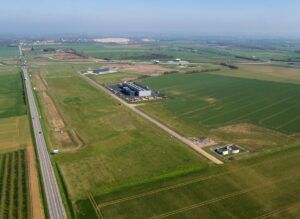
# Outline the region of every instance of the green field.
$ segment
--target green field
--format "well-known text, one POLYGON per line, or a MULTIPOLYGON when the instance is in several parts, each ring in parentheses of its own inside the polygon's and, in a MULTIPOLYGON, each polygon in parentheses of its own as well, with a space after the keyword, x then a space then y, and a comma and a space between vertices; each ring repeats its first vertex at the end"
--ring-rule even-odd
MULTIPOLYGON (((138 187, 134 189, 99 197, 91 198, 91 203, 89 210, 84 214, 79 215, 79 218, 97 218, 94 208, 102 218, 199 218, 199 216, 206 218, 298 218, 300 211, 300 198, 298 194, 300 191, 298 184, 300 177, 298 170, 300 150, 298 146, 290 148, 254 158, 228 164, 222 167, 213 168, 201 174, 197 174, 180 178, 157 185, 138 187)), ((79 202, 79 207, 88 209, 86 201, 79 202)))
POLYGON ((18 49, 15 45, 15 47, 5 46, 0 46, 0 57, 2 58, 17 57, 18 55, 18 49))
POLYGON ((18 68, 8 67, 4 66, 0 66, 0 118, 12 117, 17 116, 24 115, 26 112, 26 108, 24 102, 23 89, 22 84, 21 75, 18 68))
POLYGON ((28 178, 25 150, 21 150, 4 154, 0 154, 0 200, 0 218, 30 218, 29 200, 30 200, 29 194, 28 183, 27 177, 28 178))
MULTIPOLYGON (((297 218, 300 213, 300 200, 298 183, 300 179, 298 172, 300 150, 298 134, 300 133, 300 90, 297 69, 284 66, 265 65, 261 66, 240 65, 245 61, 234 56, 239 55, 251 57, 256 53, 259 58, 268 60, 282 53, 282 59, 294 54, 291 50, 265 50, 265 54, 254 49, 250 49, 195 46, 195 51, 190 50, 191 45, 169 44, 160 53, 193 61, 231 61, 237 61, 238 70, 232 70, 222 67, 220 71, 206 73, 170 74, 142 79, 141 82, 168 95, 167 99, 145 103, 140 108, 178 132, 188 137, 197 136, 208 136, 221 143, 238 143, 248 152, 230 161, 224 159, 225 165, 214 166, 175 140, 89 84, 77 73, 97 65, 86 64, 45 62, 41 65, 33 55, 30 61, 35 67, 30 69, 32 74, 42 73, 47 83, 49 94, 53 99, 68 127, 74 128, 85 144, 82 148, 63 152, 52 158, 59 168, 65 184, 65 190, 71 200, 74 211, 78 218, 246 218, 297 218)), ((79 51, 90 51, 90 55, 97 57, 113 56, 117 59, 127 59, 132 53, 116 46, 110 46, 86 44, 77 44, 73 46, 79 51)), ((134 77, 138 75, 129 72, 100 76, 90 76, 101 84, 120 82, 125 77, 134 77)), ((72 43, 60 46, 73 47, 72 43)), ((45 110, 41 104, 41 111, 45 110)))
POLYGON ((93 79, 104 85, 116 83, 120 83, 124 81, 125 78, 131 78, 136 79, 141 76, 141 74, 131 73, 127 73, 120 72, 116 73, 103 75, 95 75, 89 76, 93 79))
POLYGON ((191 75, 183 74, 175 74, 145 79, 143 83, 170 96, 169 100, 149 104, 143 108, 159 111, 166 111, 171 115, 178 119, 195 127, 204 127, 209 129, 239 123, 252 123, 276 130, 288 133, 300 133, 300 119, 299 115, 300 107, 300 86, 291 84, 272 82, 221 76, 210 74, 195 74, 191 75))

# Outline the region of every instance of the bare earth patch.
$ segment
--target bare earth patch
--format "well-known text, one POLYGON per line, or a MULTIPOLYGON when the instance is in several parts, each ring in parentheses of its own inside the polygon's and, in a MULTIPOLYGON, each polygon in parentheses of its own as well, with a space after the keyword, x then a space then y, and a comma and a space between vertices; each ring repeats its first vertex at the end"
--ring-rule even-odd
POLYGON ((213 140, 209 138, 203 137, 190 137, 189 139, 194 143, 201 148, 206 147, 208 147, 216 144, 217 143, 213 140))
POLYGON ((123 44, 129 43, 130 39, 128 38, 98 38, 94 39, 95 42, 104 43, 122 43, 120 44, 125 43, 123 44))
POLYGON ((138 73, 146 75, 160 75, 171 70, 171 69, 157 65, 145 64, 129 64, 111 63, 107 63, 106 65, 109 67, 114 67, 119 69, 119 72, 123 72, 138 73))
POLYGON ((39 186, 39 180, 37 175, 36 164, 36 159, 34 149, 32 143, 30 143, 30 144, 27 148, 28 164, 29 178, 29 185, 31 198, 32 210, 32 218, 35 219, 40 219, 44 218, 43 205, 42 207, 39 186))
POLYGON ((93 62, 97 61, 97 59, 91 58, 86 58, 76 55, 77 54, 67 53, 62 52, 60 53, 51 54, 51 59, 59 61, 63 61, 76 62, 93 62))
POLYGON ((214 98, 210 97, 206 97, 202 98, 205 99, 203 100, 210 104, 213 104, 217 102, 218 101, 214 98))
POLYGON ((296 139, 290 136, 283 133, 279 132, 252 124, 246 123, 231 125, 219 128, 218 128, 211 131, 217 136, 219 135, 224 137, 226 134, 226 139, 229 143, 233 143, 247 146, 250 151, 255 151, 259 149, 279 146, 282 146, 282 144, 289 144, 295 141, 296 139), (235 142, 231 142, 233 138, 235 142))
POLYGON ((44 106, 46 116, 48 121, 51 128, 51 132, 55 146, 61 146, 65 147, 64 150, 70 150, 70 149, 75 147, 75 148, 83 146, 83 142, 82 141, 78 136, 76 132, 72 129, 67 129, 64 121, 57 109, 57 108, 51 97, 48 95, 47 90, 47 85, 42 76, 40 72, 34 76, 36 87, 37 89, 40 93, 41 100, 44 106))

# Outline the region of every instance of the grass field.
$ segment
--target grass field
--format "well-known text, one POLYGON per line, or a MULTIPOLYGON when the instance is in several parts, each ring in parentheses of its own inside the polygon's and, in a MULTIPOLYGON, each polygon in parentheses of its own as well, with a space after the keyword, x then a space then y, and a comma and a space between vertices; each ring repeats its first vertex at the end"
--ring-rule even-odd
POLYGON ((18 68, 13 68, 11 67, 9 68, 5 66, 0 66, 0 118, 12 117, 17 116, 24 115, 26 112, 26 108, 24 102, 23 90, 21 78, 21 75, 18 68))
POLYGON ((24 150, 17 151, 3 154, 0 154, 0 170, 1 168, 0 177, 0 199, 1 197, 0 206, 0 218, 30 218, 29 200, 28 179, 27 181, 28 176, 26 164, 26 156, 24 150))
POLYGON ((23 148, 31 141, 30 131, 28 130, 29 124, 28 119, 26 113, 26 106, 24 100, 22 83, 20 74, 19 69, 14 67, 0 66, 0 150, 1 152, 23 148))
POLYGON ((80 78, 77 71, 84 66, 73 66, 72 73, 64 69, 70 69, 67 65, 57 64, 46 67, 47 74, 45 76, 48 86, 49 92, 56 102, 67 124, 75 128, 78 133, 85 143, 85 147, 75 152, 61 154, 55 157, 55 161, 59 164, 73 200, 87 197, 89 192, 96 194, 100 194, 137 184, 141 184, 164 179, 205 169, 208 165, 197 155, 188 149, 183 145, 159 130, 110 98, 97 89, 90 86, 87 82, 80 78), (63 71, 62 75, 58 74, 63 71))
MULTIPOLYGON (((55 102, 67 125, 75 129, 86 144, 83 148, 68 153, 64 152, 54 157, 53 161, 59 166, 76 214, 78 218, 197 218, 201 217, 206 218, 297 218, 300 213, 300 200, 298 183, 300 179, 298 172, 300 149, 297 135, 300 131, 299 121, 300 99, 299 85, 292 82, 297 80, 297 70, 283 67, 257 66, 239 65, 239 70, 223 70, 217 72, 185 74, 169 74, 145 79, 141 82, 170 96, 167 100, 149 102, 141 106, 142 109, 186 136, 207 136, 220 141, 240 144, 249 151, 258 153, 249 153, 218 167, 209 164, 179 143, 90 85, 78 76, 78 71, 87 69, 91 64, 45 63, 35 66, 31 74, 42 73, 47 83, 49 93, 55 102), (280 75, 283 70, 287 75, 280 75)), ((217 59, 225 55, 226 61, 235 59, 232 51, 216 49, 203 49, 203 51, 190 58, 198 60, 198 56, 208 61, 213 57, 217 59)), ((99 83, 114 83, 135 75, 118 73, 97 77, 99 83)), ((169 52, 175 56, 184 53, 188 56, 193 53, 183 49, 177 53, 169 52)), ((243 50, 240 55, 252 55, 243 50)))
POLYGON ((197 127, 215 128, 232 124, 249 122, 280 131, 294 134, 300 132, 300 128, 299 124, 300 118, 298 115, 300 108, 299 102, 300 98, 300 87, 292 84, 271 82, 230 77, 218 76, 211 74, 194 74, 192 75, 178 74, 176 75, 168 75, 146 79, 142 82, 145 84, 169 95, 170 95, 170 100, 149 104, 145 108, 159 109, 166 110, 177 118, 197 127))
POLYGON ((14 57, 18 56, 18 48, 16 47, 4 46, 0 46, 0 57, 3 58, 14 57))
POLYGON ((126 79, 136 79, 141 76, 141 74, 131 73, 127 73, 120 72, 116 73, 103 75, 92 75, 91 77, 92 79, 97 81, 101 84, 105 85, 107 84, 120 83, 124 81, 126 79))
POLYGON ((234 77, 253 79, 268 81, 280 82, 296 84, 300 84, 300 79, 299 68, 291 67, 293 66, 289 66, 267 65, 269 64, 261 65, 244 65, 238 64, 238 70, 229 70, 224 69, 221 71, 215 72, 215 74, 234 77))
POLYGON ((171 127, 187 136, 209 136, 221 143, 236 143, 245 146, 248 150, 253 152, 280 146, 295 144, 300 140, 296 137, 291 137, 291 135, 295 135, 300 132, 300 127, 297 122, 298 118, 298 113, 300 109, 298 93, 300 89, 298 85, 292 84, 224 76, 219 73, 214 74, 186 74, 166 75, 158 77, 148 78, 142 81, 146 85, 167 94, 170 97, 166 100, 152 102, 141 106, 142 109, 171 127))

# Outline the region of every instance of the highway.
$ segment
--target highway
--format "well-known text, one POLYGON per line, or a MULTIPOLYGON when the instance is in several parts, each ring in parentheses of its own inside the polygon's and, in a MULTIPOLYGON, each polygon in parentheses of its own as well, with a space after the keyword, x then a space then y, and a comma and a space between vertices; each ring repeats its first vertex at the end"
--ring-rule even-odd
POLYGON ((82 77, 89 82, 89 83, 97 88, 102 90, 109 95, 120 102, 121 103, 126 106, 139 115, 150 122, 154 124, 172 136, 188 146, 192 149, 200 154, 212 162, 219 165, 224 163, 218 159, 204 150, 193 142, 187 138, 181 135, 168 127, 157 120, 151 117, 142 111, 138 109, 133 105, 128 103, 119 97, 115 95, 103 86, 94 81, 83 74, 81 74, 82 77))
POLYGON ((24 82, 24 87, 26 91, 33 128, 36 145, 37 152, 42 178, 47 206, 50 219, 63 219, 67 218, 65 209, 62 200, 50 158, 47 148, 43 132, 37 107, 35 101, 33 93, 31 84, 29 79, 28 70, 25 58, 22 49, 22 45, 19 46, 20 58, 24 82))

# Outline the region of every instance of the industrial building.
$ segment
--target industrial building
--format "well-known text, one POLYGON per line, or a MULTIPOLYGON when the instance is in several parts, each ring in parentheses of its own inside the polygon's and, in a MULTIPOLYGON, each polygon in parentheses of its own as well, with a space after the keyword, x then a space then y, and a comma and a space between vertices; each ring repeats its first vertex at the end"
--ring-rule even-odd
POLYGON ((215 152, 221 155, 225 156, 229 154, 229 149, 228 151, 227 147, 220 147, 222 148, 217 148, 216 147, 215 152))
POLYGON ((104 68, 93 69, 89 69, 86 74, 94 74, 98 75, 105 74, 114 73, 118 71, 115 69, 108 68, 106 67, 102 67, 104 68))
POLYGON ((225 156, 231 154, 236 154, 240 153, 240 149, 237 145, 233 144, 230 144, 230 145, 219 147, 214 149, 215 152, 220 155, 225 156))
POLYGON ((231 151, 231 153, 236 154, 238 154, 240 151, 239 147, 237 145, 233 144, 228 146, 229 151, 231 151))
POLYGON ((148 88, 141 85, 137 84, 133 82, 124 82, 122 85, 122 91, 126 94, 130 96, 146 97, 150 97, 152 95, 152 91, 148 88))

